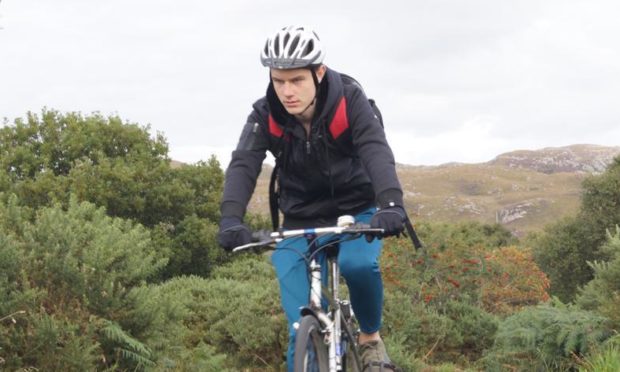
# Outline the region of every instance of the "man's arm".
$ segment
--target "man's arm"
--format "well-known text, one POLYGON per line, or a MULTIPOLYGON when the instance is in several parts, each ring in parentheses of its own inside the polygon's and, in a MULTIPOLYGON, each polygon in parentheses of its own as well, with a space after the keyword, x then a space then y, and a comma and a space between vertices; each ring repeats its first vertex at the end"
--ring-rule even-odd
POLYGON ((348 103, 348 112, 352 134, 352 141, 371 181, 375 191, 377 203, 380 208, 385 208, 395 205, 403 207, 403 192, 396 173, 394 156, 387 142, 383 127, 374 112, 362 90, 353 86, 348 103))
POLYGON ((259 123, 260 119, 257 113, 253 112, 248 118, 240 137, 237 147, 232 153, 232 157, 226 172, 223 197, 222 199, 221 210, 222 217, 235 217, 242 221, 245 214, 248 203, 256 186, 256 181, 261 170, 262 163, 266 155, 266 151, 268 148, 268 140, 265 135, 264 130, 259 123))
POLYGON ((257 178, 261 170, 262 163, 265 157, 268 146, 268 141, 260 124, 260 116, 254 111, 248 118, 241 135, 236 149, 232 154, 231 161, 226 172, 223 197, 221 207, 221 217, 218 238, 218 242, 224 249, 229 250, 237 246, 249 243, 251 239, 250 231, 243 223, 243 219, 250 198, 255 188, 257 178))

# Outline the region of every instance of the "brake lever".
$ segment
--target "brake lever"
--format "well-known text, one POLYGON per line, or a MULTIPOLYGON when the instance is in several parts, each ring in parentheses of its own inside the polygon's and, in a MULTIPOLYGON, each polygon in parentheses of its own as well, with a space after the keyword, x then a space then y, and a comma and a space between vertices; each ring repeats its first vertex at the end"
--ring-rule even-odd
POLYGON ((275 243, 277 241, 274 239, 269 239, 267 240, 260 241, 258 242, 254 242, 239 246, 232 249, 233 254, 234 253, 238 252, 252 248, 260 248, 269 246, 275 243))

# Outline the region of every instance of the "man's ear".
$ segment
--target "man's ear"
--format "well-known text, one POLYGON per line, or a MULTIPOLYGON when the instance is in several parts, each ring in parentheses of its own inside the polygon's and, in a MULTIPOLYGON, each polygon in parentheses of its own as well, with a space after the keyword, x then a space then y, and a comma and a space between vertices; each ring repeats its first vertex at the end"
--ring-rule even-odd
POLYGON ((325 65, 321 64, 316 70, 317 80, 318 78, 319 83, 321 82, 326 72, 327 68, 325 65))

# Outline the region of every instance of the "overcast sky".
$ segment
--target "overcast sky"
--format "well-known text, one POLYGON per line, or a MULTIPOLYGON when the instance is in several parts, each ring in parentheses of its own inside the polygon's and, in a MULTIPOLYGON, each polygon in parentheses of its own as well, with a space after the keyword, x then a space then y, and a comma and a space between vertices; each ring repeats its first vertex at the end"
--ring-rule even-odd
POLYGON ((514 0, 299 1, 107 0, 3 0, 0 4, 0 116, 12 120, 46 107, 68 112, 115 114, 128 121, 151 126, 152 132, 161 131, 168 140, 171 158, 187 162, 206 160, 213 152, 226 165, 254 101, 264 94, 269 72, 260 64, 259 53, 267 36, 287 24, 304 24, 315 28, 327 48, 326 65, 356 77, 382 110, 387 135, 399 163, 433 165, 448 162, 482 162, 508 151, 583 143, 620 145, 620 0, 514 0))

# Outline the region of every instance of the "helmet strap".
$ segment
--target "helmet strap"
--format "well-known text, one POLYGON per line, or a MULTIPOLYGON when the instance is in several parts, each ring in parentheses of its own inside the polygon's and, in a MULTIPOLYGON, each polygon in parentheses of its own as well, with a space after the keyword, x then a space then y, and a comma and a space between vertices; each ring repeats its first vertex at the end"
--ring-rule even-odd
POLYGON ((318 77, 316 73, 316 67, 312 66, 309 67, 309 68, 311 72, 314 83, 316 90, 315 99, 318 94, 319 88, 319 84, 318 77))
POLYGON ((303 115, 312 105, 316 103, 318 97, 319 89, 319 82, 318 77, 316 73, 316 67, 314 66, 309 66, 308 68, 310 71, 314 82, 315 88, 315 95, 313 99, 310 103, 301 113, 300 113, 296 115, 303 115))
POLYGON ((313 99, 309 105, 299 114, 297 115, 303 115, 312 105, 316 103, 318 97, 319 91, 319 82, 318 77, 316 73, 316 67, 314 66, 309 66, 308 68, 310 71, 314 82, 315 88, 315 95, 313 99))

